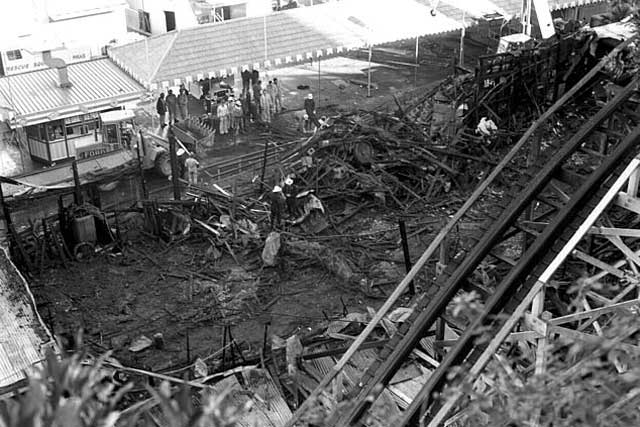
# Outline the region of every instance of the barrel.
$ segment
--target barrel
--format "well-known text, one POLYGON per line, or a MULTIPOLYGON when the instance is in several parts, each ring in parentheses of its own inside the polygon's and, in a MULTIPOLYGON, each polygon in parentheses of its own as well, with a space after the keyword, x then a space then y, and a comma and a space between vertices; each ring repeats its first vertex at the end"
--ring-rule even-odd
POLYGON ((86 215, 86 216, 75 218, 72 223, 72 230, 74 238, 78 243, 83 242, 95 242, 97 239, 96 229, 94 217, 91 215, 86 215))

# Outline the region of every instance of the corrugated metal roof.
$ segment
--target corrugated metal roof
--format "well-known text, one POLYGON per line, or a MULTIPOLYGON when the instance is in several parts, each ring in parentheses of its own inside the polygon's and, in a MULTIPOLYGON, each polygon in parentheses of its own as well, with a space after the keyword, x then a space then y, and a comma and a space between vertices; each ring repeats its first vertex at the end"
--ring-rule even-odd
MULTIPOLYGON (((154 89, 158 86, 172 86, 200 78, 238 74, 244 68, 273 68, 341 52, 347 50, 421 36, 434 35, 459 30, 474 23, 470 18, 494 14, 512 16, 520 13, 521 0, 441 0, 435 16, 431 15, 431 0, 342 0, 317 6, 287 10, 265 16, 237 19, 199 26, 153 37, 147 40, 111 48, 108 55, 142 83, 154 89), (467 20, 462 21, 463 10, 467 20)), ((578 0, 572 1, 548 0, 552 10, 600 2, 604 0, 578 0)))
MULTIPOLYGON (((606 0, 547 0, 547 2, 551 11, 566 9, 568 8, 600 3, 606 3, 606 0)), ((522 4, 522 0, 493 0, 494 3, 511 15, 520 15, 522 4)))
POLYGON ((146 43, 142 41, 111 48, 108 55, 127 70, 141 82, 170 85, 196 78, 232 74, 243 68, 263 68, 276 67, 334 54, 347 50, 424 35, 430 35, 459 30, 463 24, 442 14, 430 15, 430 8, 413 0, 395 0, 391 3, 384 0, 344 0, 311 7, 287 10, 260 17, 243 18, 199 26, 150 38, 146 43))
POLYGON ((25 378, 24 371, 29 369, 43 359, 45 355, 45 347, 52 345, 53 341, 48 331, 37 313, 34 300, 26 281, 9 258, 5 249, 0 247, 0 389, 4 391, 8 390, 10 386, 25 378))
POLYGON ((15 111, 17 121, 24 120, 23 125, 28 125, 99 110, 139 99, 144 92, 144 87, 118 67, 110 59, 106 58, 68 65, 68 75, 73 87, 67 88, 59 88, 57 70, 47 69, 0 78, 0 104, 6 105, 15 111))

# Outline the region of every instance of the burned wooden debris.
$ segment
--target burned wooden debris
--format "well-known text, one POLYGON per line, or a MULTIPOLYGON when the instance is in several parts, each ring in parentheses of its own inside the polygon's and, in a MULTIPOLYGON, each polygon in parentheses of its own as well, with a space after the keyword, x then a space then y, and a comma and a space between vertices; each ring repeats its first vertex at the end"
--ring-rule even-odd
MULTIPOLYGON (((193 385, 203 388, 222 379, 215 387, 230 386, 236 402, 255 405, 251 420, 278 425, 311 393, 373 316, 366 307, 387 296, 389 285, 395 285, 411 267, 411 256, 422 252, 447 217, 464 201, 468 191, 496 165, 512 138, 519 136, 545 101, 532 92, 523 105, 501 105, 505 95, 525 90, 527 83, 551 85, 550 81, 538 81, 545 73, 520 73, 526 61, 497 58, 485 63, 478 76, 466 75, 446 80, 432 90, 409 99, 395 98, 397 112, 363 111, 329 117, 325 125, 309 138, 297 140, 282 152, 274 150, 274 164, 267 169, 268 141, 262 154, 247 159, 258 172, 254 179, 223 185, 220 169, 198 185, 174 179, 174 201, 146 195, 146 190, 131 204, 103 207, 98 197, 85 197, 92 203, 60 201, 58 216, 35 221, 28 230, 11 230, 16 258, 23 260, 22 270, 38 276, 58 267, 74 270, 78 264, 104 261, 108 268, 92 270, 93 278, 109 273, 114 295, 104 303, 113 307, 96 325, 82 319, 97 352, 113 348, 130 373, 141 383, 151 378, 172 381, 186 373, 193 385), (270 310, 282 299, 315 288, 319 282, 332 282, 339 290, 339 303, 311 314, 270 310), (282 222, 272 225, 273 206, 268 196, 276 186, 285 188, 282 222), (490 117, 499 127, 490 136, 476 131, 479 118, 490 117), (297 320, 297 327, 275 333, 271 322, 288 316, 297 320), (243 321, 250 321, 247 333, 251 338, 237 333, 243 321), (222 329, 215 339, 202 330, 222 329), (132 318, 149 320, 133 327, 132 318), (523 80, 514 86, 515 75, 523 80), (488 79, 494 83, 479 88, 488 79)), ((381 324, 350 363, 333 390, 321 396, 329 409, 345 399, 345 390, 357 382, 364 369, 411 312, 410 297, 442 271, 468 231, 487 218, 480 212, 472 214, 442 247, 440 260, 427 266, 396 309, 381 324)), ((426 367, 437 367, 444 348, 460 333, 451 319, 429 332, 376 404, 371 425, 383 425, 390 415, 408 406, 430 373, 426 367)), ((555 134, 559 141, 565 132, 559 122, 578 127, 590 117, 590 111, 575 109, 572 117, 561 117, 540 137, 555 134)), ((99 299, 112 289, 97 288, 66 298, 67 311, 78 310, 77 298, 99 299)), ((485 275, 469 278, 470 285, 482 290, 493 280, 489 267, 485 275)), ((552 54, 537 55, 530 58, 542 72, 552 65, 552 54)), ((504 189, 498 183, 492 196, 487 196, 482 209, 489 211, 504 189)), ((208 130, 193 122, 187 130, 198 141, 208 130)), ((504 176, 517 175, 529 160, 522 156, 504 176)), ((274 128, 265 138, 291 138, 291 132, 274 128)), ((58 292, 65 282, 57 277, 47 292, 58 292)), ((232 164, 224 176, 235 176, 232 164)), ((131 399, 142 400, 142 392, 131 399)), ((313 294, 318 299, 330 296, 313 294)))

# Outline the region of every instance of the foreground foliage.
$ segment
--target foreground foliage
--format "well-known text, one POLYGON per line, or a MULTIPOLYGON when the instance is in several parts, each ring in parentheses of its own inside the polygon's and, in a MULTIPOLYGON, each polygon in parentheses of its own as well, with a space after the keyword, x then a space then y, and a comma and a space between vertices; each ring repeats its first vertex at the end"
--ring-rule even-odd
POLYGON ((187 386, 173 387, 167 382, 163 382, 157 390, 147 386, 147 391, 151 398, 137 410, 124 409, 120 407, 124 397, 132 388, 131 383, 121 384, 115 379, 112 363, 105 363, 107 356, 88 364, 86 355, 78 353, 61 360, 51 352, 43 363, 29 378, 26 392, 20 396, 0 402, 0 427, 113 427, 156 426, 156 419, 161 419, 164 427, 230 427, 235 425, 243 408, 235 408, 226 401, 225 394, 204 393, 195 397, 187 386))

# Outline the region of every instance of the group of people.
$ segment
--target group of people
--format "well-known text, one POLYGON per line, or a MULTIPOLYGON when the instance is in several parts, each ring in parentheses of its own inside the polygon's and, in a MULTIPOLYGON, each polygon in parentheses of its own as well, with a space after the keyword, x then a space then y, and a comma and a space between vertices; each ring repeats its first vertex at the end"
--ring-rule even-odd
POLYGON ((233 96, 221 100, 218 104, 216 110, 216 115, 219 121, 218 126, 218 131, 221 136, 229 133, 233 133, 237 136, 240 132, 244 133, 246 130, 246 109, 243 105, 241 100, 235 100, 233 96))
POLYGON ((297 111, 293 114, 297 123, 298 130, 303 133, 308 133, 313 132, 326 124, 326 119, 324 116, 320 118, 317 117, 316 112, 315 101, 312 94, 310 92, 304 102, 304 106, 303 110, 297 111))
MULTIPOLYGON (((242 93, 234 94, 231 86, 223 82, 219 85, 226 90, 226 95, 221 95, 219 91, 210 92, 211 87, 207 79, 193 84, 195 96, 199 95, 206 113, 210 117, 219 135, 231 134, 236 136, 247 131, 249 123, 257 122, 267 125, 271 124, 273 116, 285 110, 282 91, 277 78, 268 81, 264 86, 258 70, 245 70, 241 72, 242 84, 242 93)), ((176 97, 172 89, 160 94, 156 104, 156 110, 160 120, 161 127, 187 119, 189 115, 189 91, 184 85, 180 85, 179 92, 176 97)), ((326 120, 317 117, 314 96, 310 93, 304 101, 303 110, 297 111, 293 114, 299 130, 305 134, 321 127, 326 120)))
POLYGON ((188 115, 188 97, 189 93, 183 84, 181 85, 177 96, 174 94, 172 89, 168 90, 166 97, 164 93, 161 93, 156 104, 156 111, 160 120, 160 125, 163 129, 167 124, 166 116, 168 112, 168 124, 173 124, 181 120, 187 119, 188 115))
POLYGON ((208 85, 203 89, 201 98, 207 114, 215 115, 217 131, 220 135, 231 134, 237 135, 246 132, 249 123, 257 122, 269 125, 274 115, 284 110, 282 99, 282 91, 277 78, 268 81, 267 85, 263 87, 258 70, 245 70, 241 73, 242 83, 242 93, 235 95, 230 89, 225 96, 211 98, 208 85))
POLYGON ((285 208, 287 213, 290 218, 296 218, 299 214, 299 209, 297 204, 298 186, 295 174, 289 174, 280 182, 275 185, 269 195, 269 199, 271 214, 271 228, 274 229, 280 226, 285 208))
POLYGON ((266 124, 270 124, 274 114, 278 114, 283 110, 282 97, 282 91, 277 78, 268 81, 267 85, 263 87, 263 84, 258 70, 249 71, 245 70, 241 73, 242 81, 242 93, 241 97, 247 105, 250 120, 259 121, 266 124))

